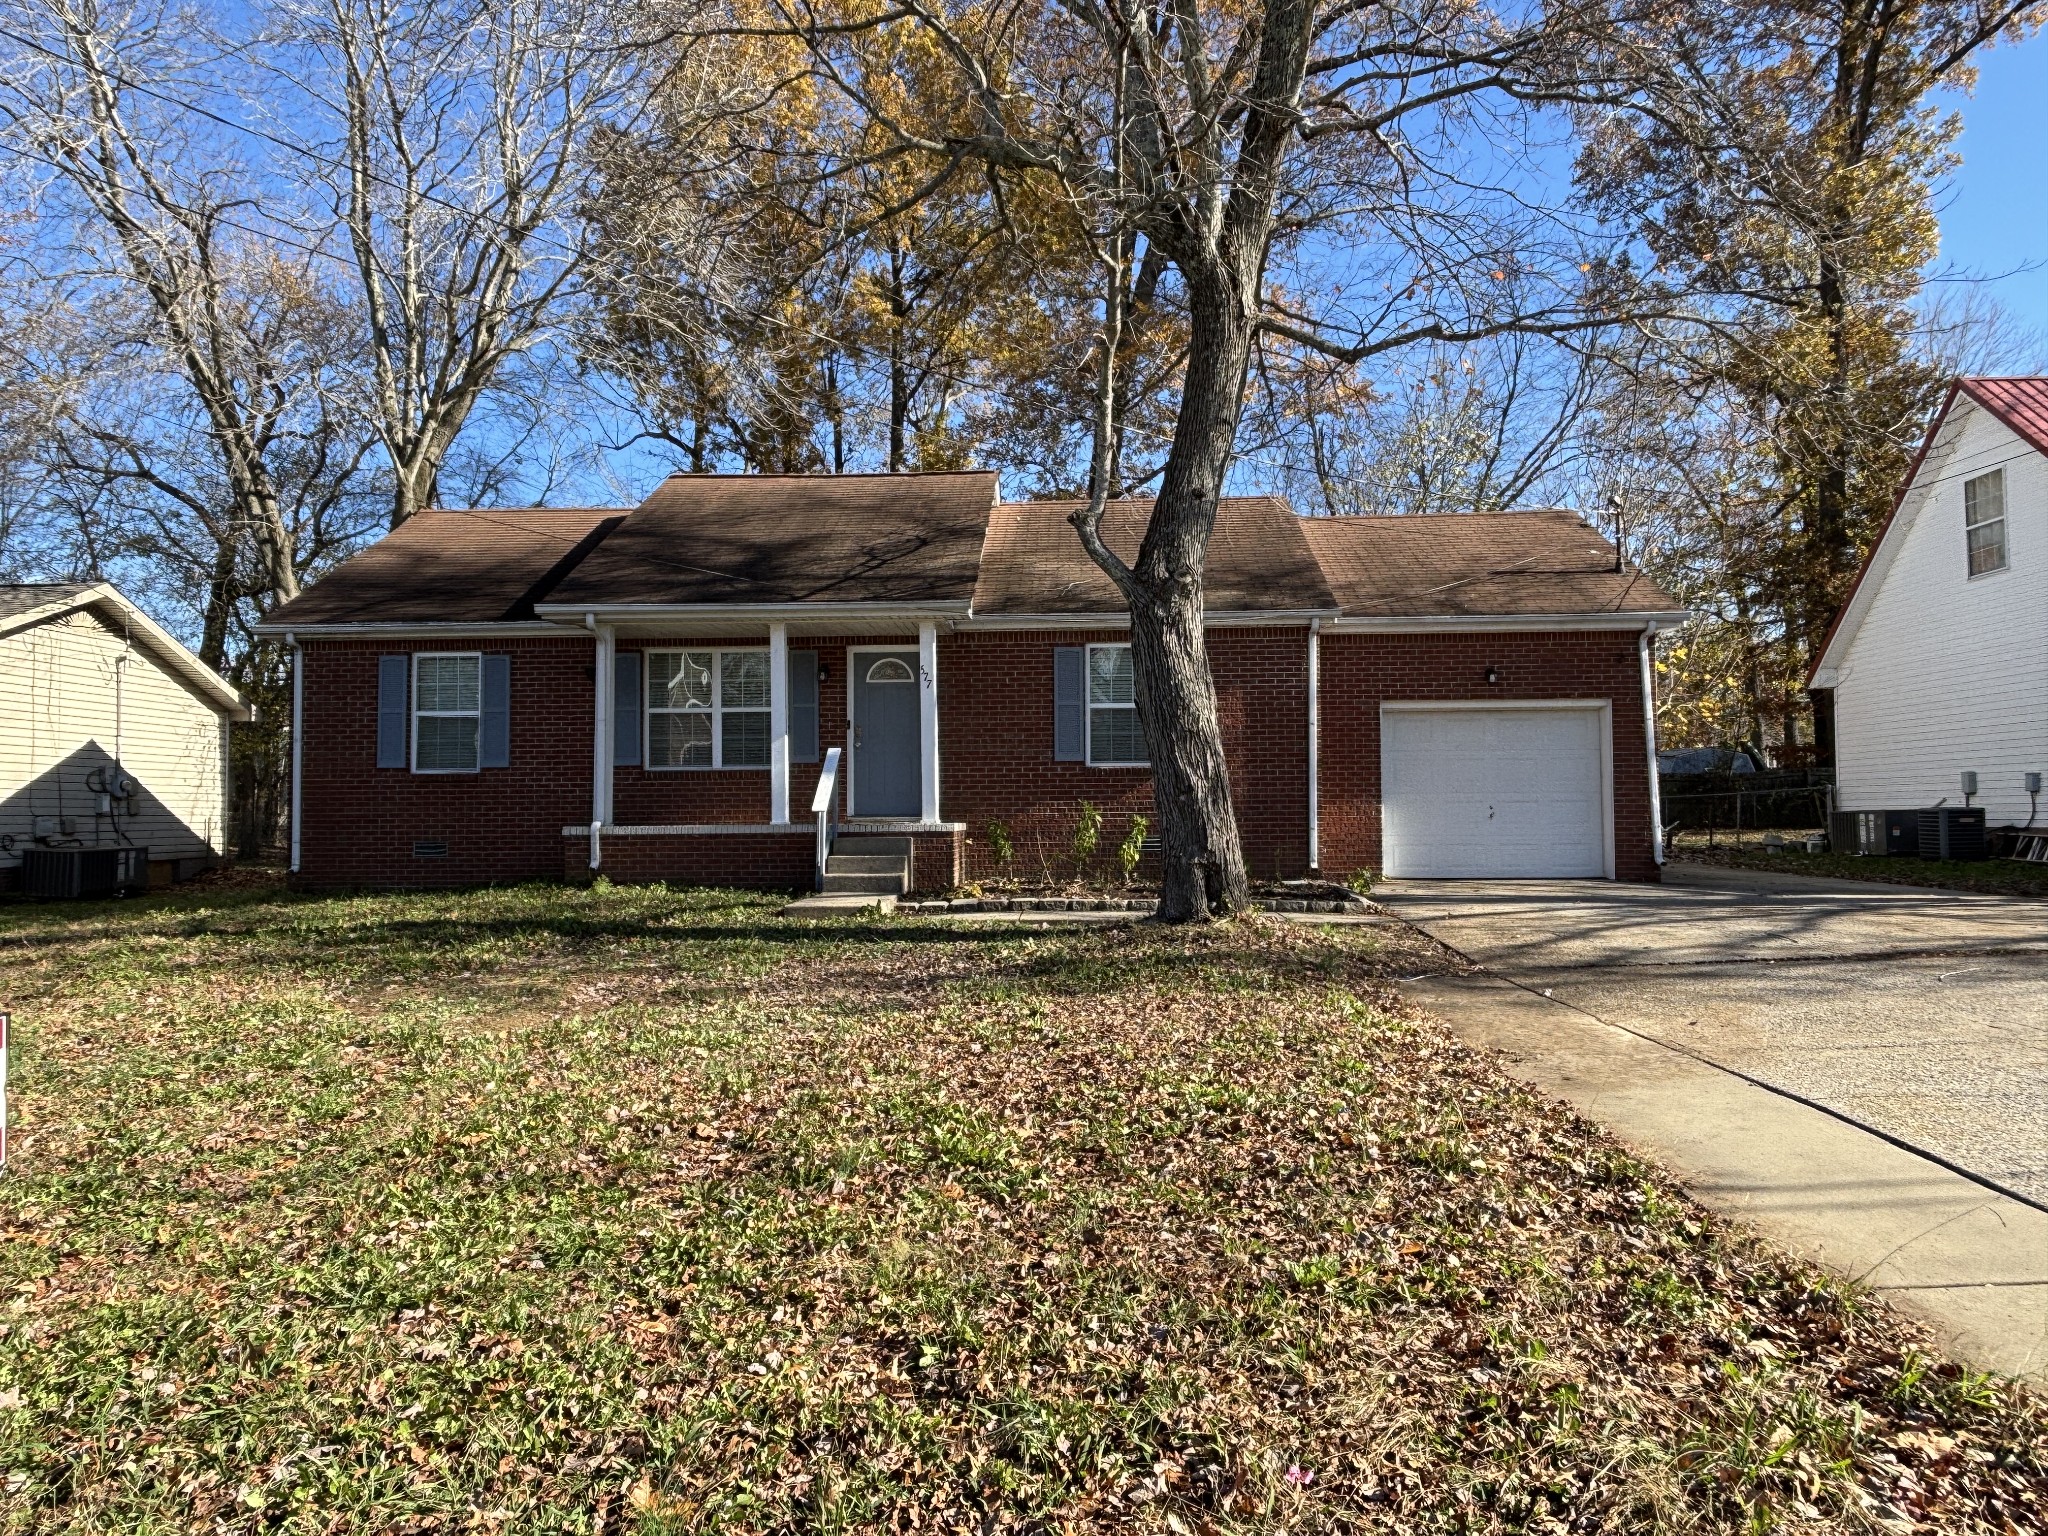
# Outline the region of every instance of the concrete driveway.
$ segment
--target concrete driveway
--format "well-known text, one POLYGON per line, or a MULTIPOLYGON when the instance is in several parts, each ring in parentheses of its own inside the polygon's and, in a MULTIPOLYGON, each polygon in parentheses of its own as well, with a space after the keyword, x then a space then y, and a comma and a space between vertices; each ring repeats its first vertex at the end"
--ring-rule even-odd
POLYGON ((1409 882, 1390 885, 1382 897, 1395 911, 1483 966, 1607 1022, 1657 1038, 1837 1111, 2048 1205, 2048 905, 2036 901, 1674 865, 1662 887, 1598 882, 1409 882))
POLYGON ((1502 1051, 1514 1069, 1673 1168, 1706 1203, 1750 1221, 1789 1247, 1877 1290, 1934 1325, 1960 1359, 2048 1381, 2048 904, 1680 866, 1660 888, 1589 882, 1407 882, 1376 892, 1393 910, 1484 968, 1469 975, 1419 976, 1404 988, 1474 1043, 1502 1051))

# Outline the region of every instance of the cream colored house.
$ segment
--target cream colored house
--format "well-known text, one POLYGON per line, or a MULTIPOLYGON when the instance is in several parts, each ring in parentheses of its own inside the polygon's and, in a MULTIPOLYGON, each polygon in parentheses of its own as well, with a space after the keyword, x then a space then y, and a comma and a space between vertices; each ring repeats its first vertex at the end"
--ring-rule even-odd
POLYGON ((183 878, 204 868, 226 851, 229 827, 227 733, 231 722, 252 719, 252 711, 235 689, 113 588, 105 583, 0 585, 0 816, 0 885, 17 883, 25 853, 38 848, 146 848, 152 879, 183 878))

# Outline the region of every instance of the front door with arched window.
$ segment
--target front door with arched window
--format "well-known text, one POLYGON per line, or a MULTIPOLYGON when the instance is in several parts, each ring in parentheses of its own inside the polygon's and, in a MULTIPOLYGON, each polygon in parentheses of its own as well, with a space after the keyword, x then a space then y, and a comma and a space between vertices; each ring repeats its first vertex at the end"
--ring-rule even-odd
POLYGON ((914 650, 899 652, 858 651, 851 654, 851 815, 858 817, 917 818, 922 804, 918 653, 914 650))

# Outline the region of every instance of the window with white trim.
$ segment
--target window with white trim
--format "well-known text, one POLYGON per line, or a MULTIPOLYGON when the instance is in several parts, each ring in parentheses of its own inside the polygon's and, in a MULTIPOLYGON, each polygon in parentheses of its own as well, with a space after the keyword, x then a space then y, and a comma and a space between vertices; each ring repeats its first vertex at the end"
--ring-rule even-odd
POLYGON ((477 771, 481 702, 481 655, 477 653, 418 653, 414 657, 413 766, 415 773, 464 773, 477 771))
POLYGON ((1994 470, 1966 481, 1963 488, 1968 566, 1968 574, 1973 577, 2004 569, 2007 563, 2006 526, 2003 487, 2003 469, 1994 470))
POLYGON ((765 650, 708 650, 648 651, 647 656, 647 765, 655 769, 768 767, 770 757, 769 653, 765 650))
POLYGON ((1087 647, 1087 687, 1088 691, 1087 762, 1092 766, 1127 766, 1148 764, 1145 739, 1135 706, 1135 673, 1129 644, 1097 644, 1087 647))

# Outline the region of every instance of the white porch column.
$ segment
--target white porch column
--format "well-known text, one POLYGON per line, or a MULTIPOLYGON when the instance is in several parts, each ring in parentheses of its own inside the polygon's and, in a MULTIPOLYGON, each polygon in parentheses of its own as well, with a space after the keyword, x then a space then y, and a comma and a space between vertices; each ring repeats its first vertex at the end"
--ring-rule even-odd
POLYGON ((787 625, 778 621, 769 626, 769 679, 771 824, 786 825, 790 820, 790 763, 787 676, 788 672, 787 625))
POLYGON ((940 816, 939 726, 937 691, 936 623, 928 620, 919 624, 919 718, 922 776, 920 820, 928 824, 939 822, 940 816))
POLYGON ((613 707, 615 662, 615 631, 612 626, 592 624, 595 637, 593 777, 591 814, 592 830, 591 868, 599 867, 601 855, 597 829, 611 820, 613 781, 613 707))

